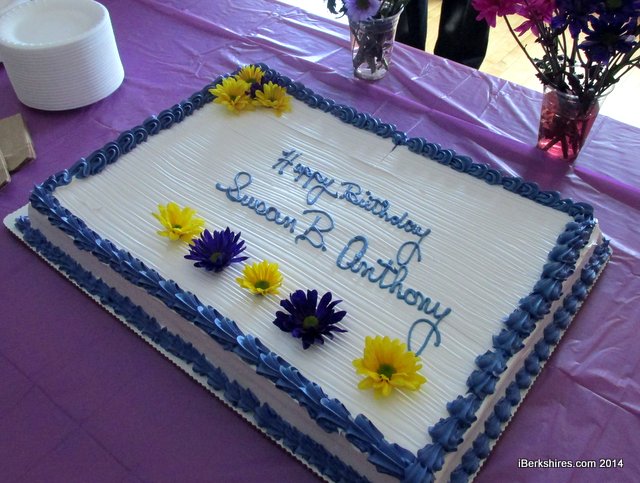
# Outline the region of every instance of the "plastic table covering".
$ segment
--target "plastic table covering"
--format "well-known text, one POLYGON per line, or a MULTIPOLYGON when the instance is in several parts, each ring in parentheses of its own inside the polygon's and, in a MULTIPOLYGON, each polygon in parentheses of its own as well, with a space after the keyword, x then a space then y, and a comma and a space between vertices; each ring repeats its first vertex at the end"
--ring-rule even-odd
MULTIPOLYGON (((0 191, 0 209, 3 217, 26 203, 32 186, 117 137, 119 133, 185 98, 219 75, 246 63, 263 62, 330 98, 381 118, 414 136, 420 136, 495 167, 592 205, 615 251, 612 260, 477 477, 476 482, 543 482, 636 481, 640 472, 640 355, 637 332, 640 309, 640 130, 601 115, 575 166, 548 159, 534 147, 541 94, 399 44, 394 48, 392 72, 374 85, 352 78, 347 27, 337 22, 323 19, 286 4, 263 0, 142 0, 127 2, 104 0, 109 9, 126 74, 124 84, 110 97, 89 107, 63 112, 45 112, 27 108, 16 99, 4 68, 0 66, 0 118, 21 112, 30 128, 39 158, 13 174, 12 182, 0 191), (623 460, 624 468, 580 469, 554 468, 546 469, 518 468, 519 458, 565 461, 612 459, 623 460)), ((318 477, 238 416, 78 290, 5 229, 1 229, 0 275, 0 472, 2 481, 316 481, 318 477)))

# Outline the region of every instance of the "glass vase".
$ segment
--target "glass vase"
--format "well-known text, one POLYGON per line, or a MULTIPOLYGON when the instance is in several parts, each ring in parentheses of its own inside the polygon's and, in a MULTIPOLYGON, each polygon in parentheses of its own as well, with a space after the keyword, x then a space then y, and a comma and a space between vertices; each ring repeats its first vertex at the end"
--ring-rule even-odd
POLYGON ((600 110, 601 106, 605 99, 606 94, 586 100, 574 95, 561 92, 552 87, 545 86, 542 101, 537 147, 552 156, 570 162, 575 161, 587 138, 600 110))
POLYGON ((366 80, 379 80, 387 73, 389 69, 396 30, 401 12, 390 17, 360 21, 350 21, 352 59, 355 77, 366 80))

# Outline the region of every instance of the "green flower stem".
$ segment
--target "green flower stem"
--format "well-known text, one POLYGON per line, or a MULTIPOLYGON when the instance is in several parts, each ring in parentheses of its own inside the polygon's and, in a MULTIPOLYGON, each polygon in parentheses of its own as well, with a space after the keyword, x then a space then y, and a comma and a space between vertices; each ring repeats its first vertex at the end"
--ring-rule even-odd
MULTIPOLYGON (((508 18, 505 15, 504 19, 508 28, 510 33, 526 56, 534 68, 538 73, 541 79, 546 79, 549 77, 544 72, 540 70, 538 66, 534 60, 530 55, 525 46, 524 46, 515 32, 508 18)), ((543 47, 546 52, 546 49, 543 45, 543 47)), ((543 84, 545 81, 543 80, 543 84)))

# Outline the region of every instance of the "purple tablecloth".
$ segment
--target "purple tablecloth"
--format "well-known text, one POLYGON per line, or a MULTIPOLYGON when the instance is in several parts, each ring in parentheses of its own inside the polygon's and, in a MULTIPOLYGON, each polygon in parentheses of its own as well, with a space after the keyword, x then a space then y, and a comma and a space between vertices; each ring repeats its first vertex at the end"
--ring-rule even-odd
MULTIPOLYGON (((640 359, 638 328, 640 304, 640 130, 605 117, 598 119, 590 139, 574 167, 546 159, 534 147, 541 94, 398 44, 395 48, 392 71, 383 80, 371 85, 351 77, 347 28, 284 4, 262 0, 141 0, 128 2, 104 0, 110 12, 126 74, 124 84, 112 96, 89 107, 66 112, 41 112, 19 104, 4 69, 0 66, 0 118, 21 112, 31 131, 39 158, 14 174, 12 182, 0 191, 0 211, 3 217, 26 203, 31 187, 142 121, 190 95, 216 76, 245 63, 263 62, 329 97, 375 115, 405 131, 423 137, 572 198, 592 204, 614 250, 613 259, 477 478, 478 482, 516 481, 531 482, 637 481, 640 470, 640 359), (518 469, 519 458, 565 460, 613 458, 623 461, 624 468, 588 469, 518 469)), ((0 233, 1 258, 0 273, 0 479, 6 481, 315 481, 317 477, 148 346, 3 229, 0 233)))

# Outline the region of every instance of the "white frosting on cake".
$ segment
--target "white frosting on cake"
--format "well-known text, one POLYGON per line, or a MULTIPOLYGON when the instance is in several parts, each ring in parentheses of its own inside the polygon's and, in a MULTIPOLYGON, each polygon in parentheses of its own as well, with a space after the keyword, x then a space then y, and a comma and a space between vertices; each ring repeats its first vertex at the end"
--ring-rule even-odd
MULTIPOLYGON (((446 404, 467 391, 466 380, 475 367, 475 358, 488 350, 503 321, 531 291, 556 240, 571 217, 428 160, 371 133, 345 125, 338 120, 295 101, 292 112, 277 118, 270 110, 232 115, 219 105, 209 105, 141 145, 96 176, 76 180, 54 192, 61 204, 87 223, 90 228, 123 249, 237 323, 243 332, 253 334, 332 397, 340 400, 353 416, 362 413, 391 441, 415 452, 431 441, 426 430, 447 415, 446 404), (402 243, 419 239, 345 200, 322 195, 311 207, 306 202, 305 176, 296 183, 290 166, 280 175, 273 167, 285 151, 295 149, 303 155, 295 160, 336 180, 332 187, 338 189, 342 181, 354 182, 391 203, 389 214, 404 214, 432 232, 421 241, 421 262, 414 256, 402 286, 415 289, 451 311, 440 323, 441 345, 435 348, 433 336, 422 354, 422 373, 429 381, 417 392, 398 391, 388 398, 375 400, 372 392, 356 389, 359 380, 351 361, 362 356, 366 335, 386 335, 406 341, 412 322, 427 316, 360 276, 335 265, 340 252, 354 236, 363 235, 370 245, 364 259, 381 272, 376 259, 393 260, 402 243), (217 275, 197 268, 183 258, 188 247, 155 234, 161 228, 151 213, 170 201, 193 207, 209 229, 241 231, 247 246, 248 264, 265 259, 279 263, 285 281, 279 296, 258 297, 240 288, 236 282, 243 265, 233 265, 217 275), (281 299, 298 289, 316 289, 321 293, 329 291, 343 301, 338 307, 349 312, 340 325, 350 331, 304 351, 300 342, 271 324, 281 299), (231 186, 238 171, 250 172, 253 183, 242 190, 298 220, 295 233, 228 199, 215 183, 231 186), (307 209, 322 210, 331 215, 335 227, 325 234, 326 252, 301 239, 294 241, 314 220, 316 214, 302 214, 307 209)), ((427 331, 417 328, 412 349, 419 349, 427 331)))

